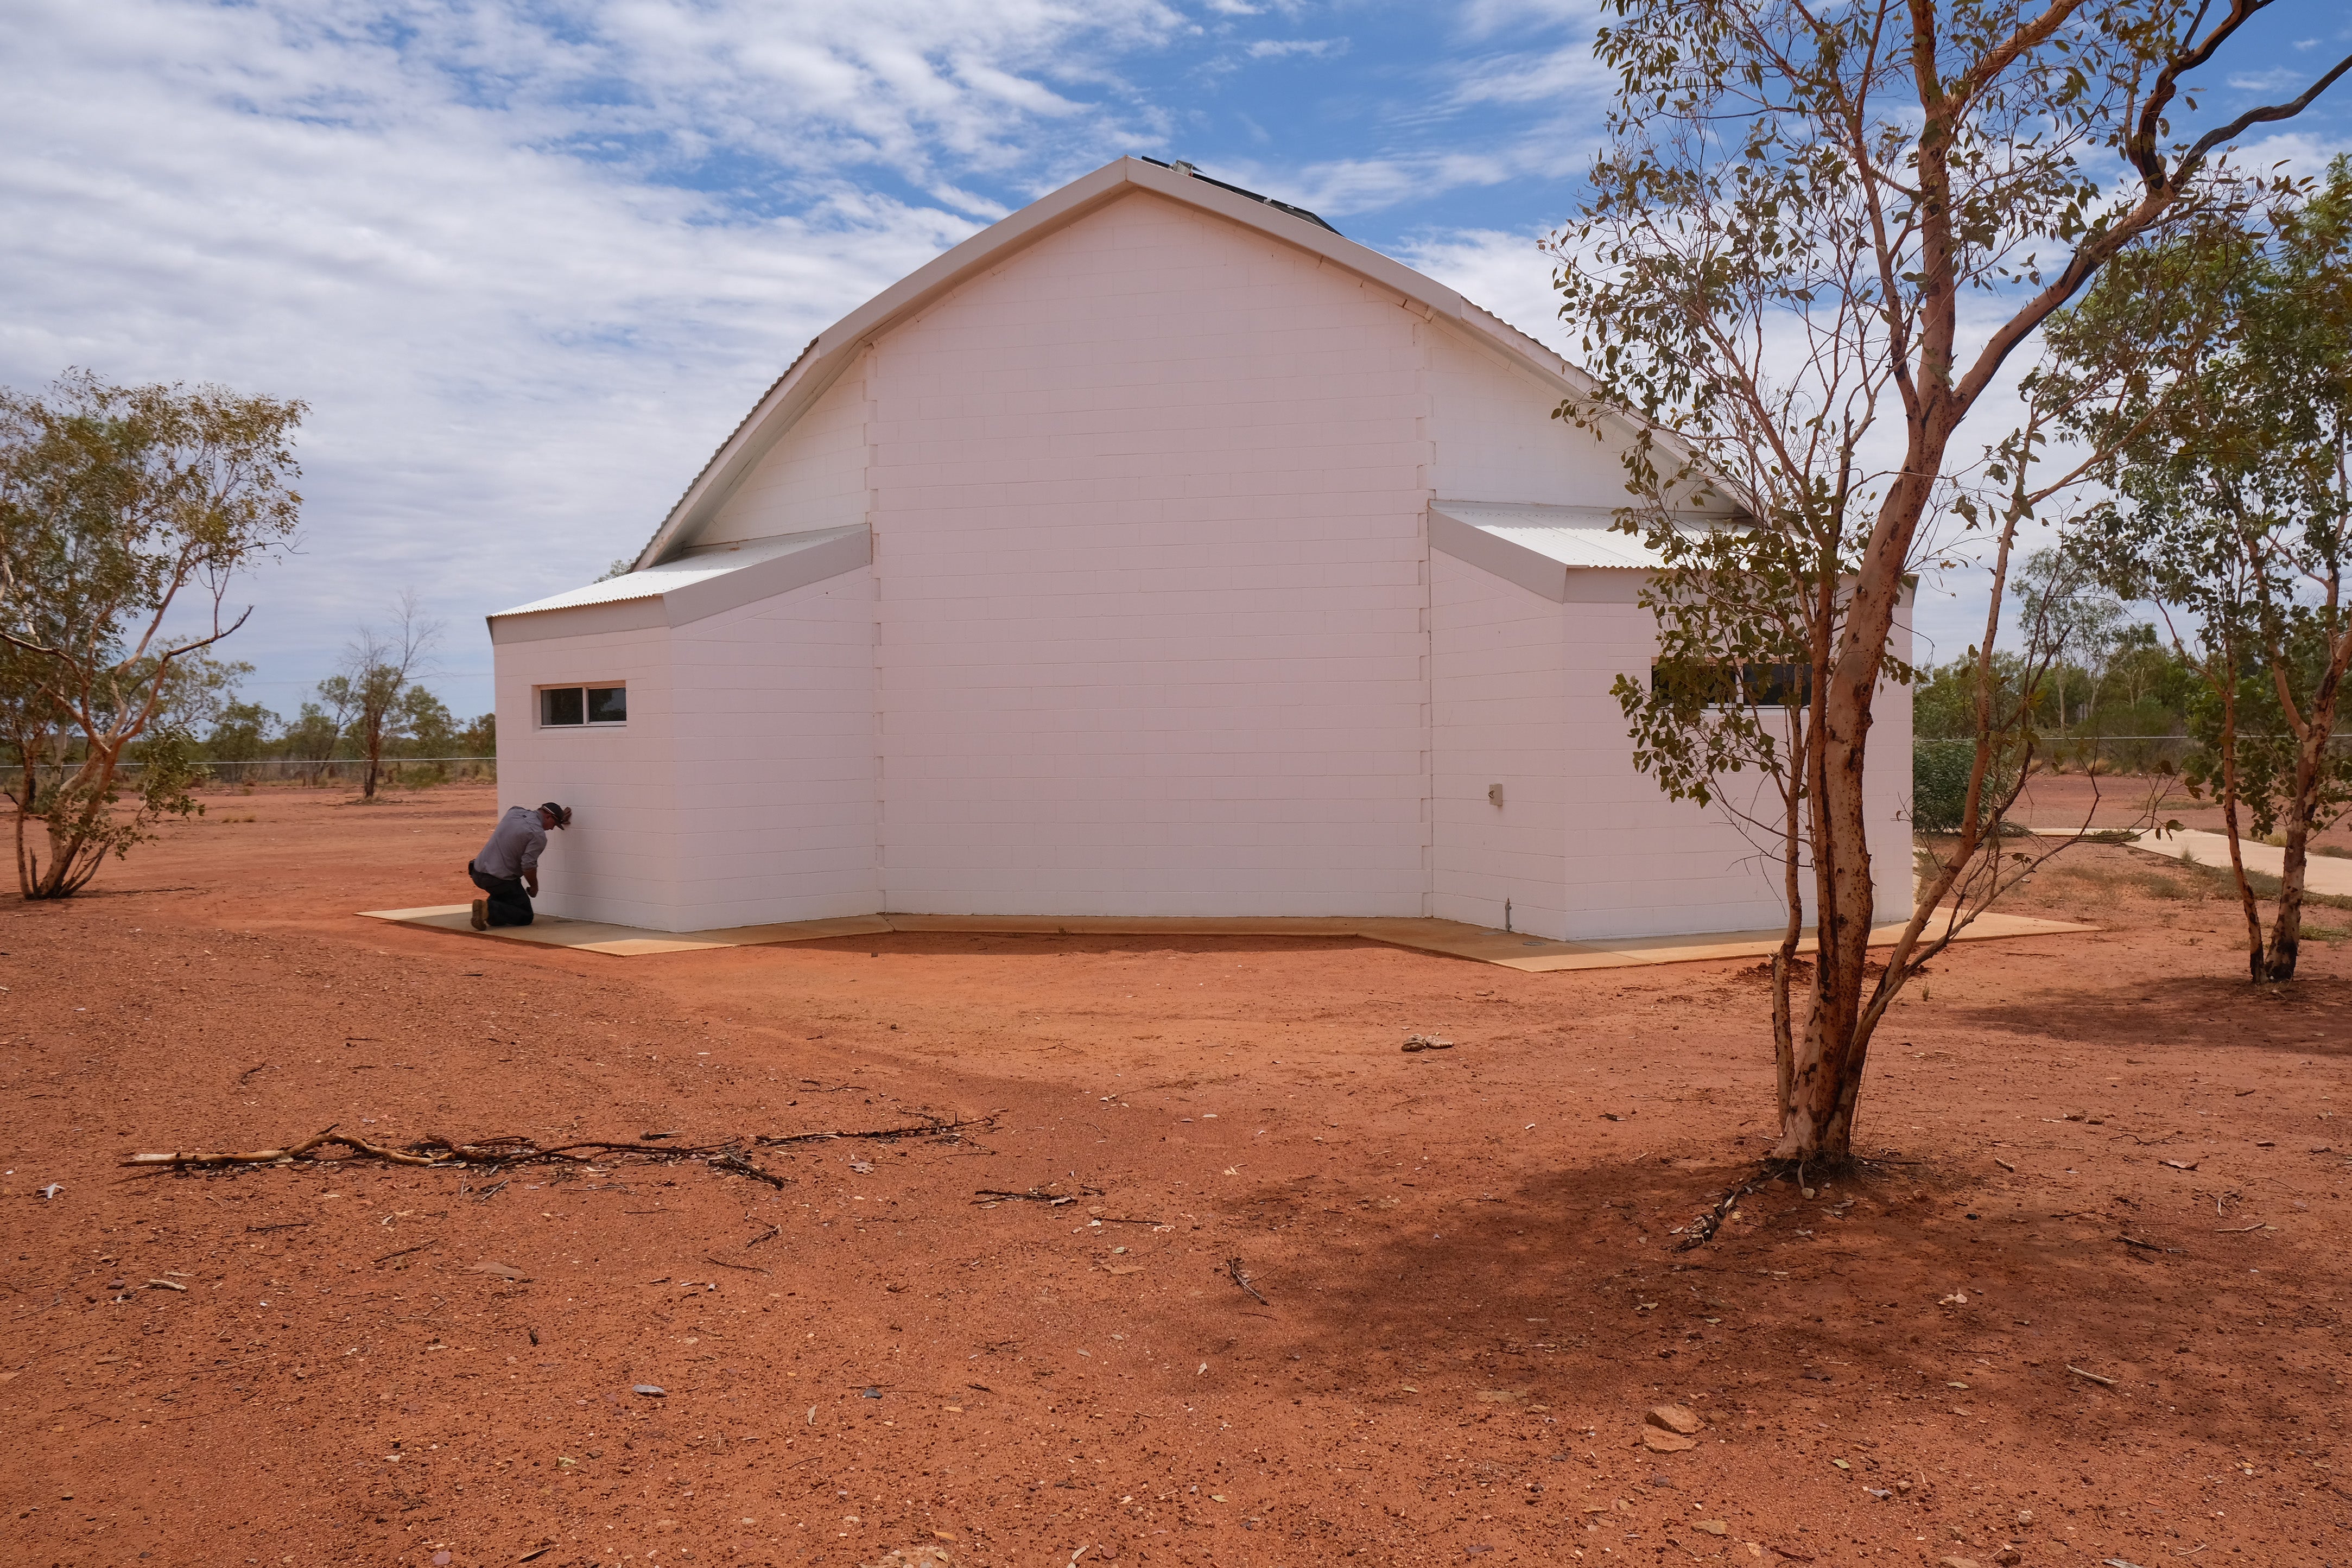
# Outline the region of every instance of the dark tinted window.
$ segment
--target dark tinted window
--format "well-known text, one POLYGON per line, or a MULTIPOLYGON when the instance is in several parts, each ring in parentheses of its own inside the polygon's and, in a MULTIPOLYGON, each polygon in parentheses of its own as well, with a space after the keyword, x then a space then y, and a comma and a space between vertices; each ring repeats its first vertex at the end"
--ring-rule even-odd
POLYGON ((587 722, 593 724, 616 724, 625 722, 626 717, 626 698, 625 686, 586 688, 586 704, 587 722))
POLYGON ((545 726, 579 726, 584 723, 583 690, 577 687, 546 688, 541 693, 541 724, 545 726))

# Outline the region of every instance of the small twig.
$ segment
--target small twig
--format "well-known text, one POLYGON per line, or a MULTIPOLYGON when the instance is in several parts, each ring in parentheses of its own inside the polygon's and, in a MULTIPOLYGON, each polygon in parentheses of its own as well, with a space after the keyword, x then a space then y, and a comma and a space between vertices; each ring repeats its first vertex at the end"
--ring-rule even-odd
POLYGON ((2128 1246, 2162 1253, 2179 1253, 2182 1249, 2165 1247, 2159 1244, 2145 1241, 2125 1235, 2120 1235, 2116 1239, 2128 1246))
POLYGON ((2215 1233, 2223 1234, 2242 1233, 2268 1228, 2264 1222, 2258 1222, 2252 1225, 2235 1228, 2217 1228, 2215 1233))
POLYGON ((705 1253, 706 1260, 717 1266, 745 1271, 756 1272, 765 1275, 771 1275, 771 1270, 754 1266, 730 1263, 705 1253))
POLYGON ((1165 1224, 1166 1222, 1154 1219, 1129 1218, 1097 1217, 1097 1222, 1103 1224, 1133 1224, 1156 1227, 1165 1224))
POLYGON ((1227 1259, 1227 1271, 1234 1283, 1264 1304, 1271 1305, 1253 1283, 1251 1276, 1243 1269, 1241 1257, 1235 1256, 1227 1259))
POLYGON ((2017 1167, 2011 1163, 1998 1156, 1993 1156, 1994 1163, 2005 1170, 2014 1174, 2017 1167))
POLYGON ((425 1249, 436 1244, 436 1240, 429 1240, 425 1243, 418 1244, 386 1254, 373 1260, 378 1266, 394 1259, 425 1249))
POLYGON ((781 1234, 781 1226, 771 1225, 766 1232, 753 1239, 745 1244, 746 1248, 756 1246, 772 1239, 781 1234))
POLYGON ((788 1178, 780 1177, 760 1167, 740 1155, 731 1152, 711 1155, 708 1162, 712 1167, 727 1169, 752 1177, 780 1190, 788 1184, 788 1178))
POLYGON ((840 1140, 890 1140, 901 1137, 957 1134, 967 1128, 993 1126, 994 1113, 980 1117, 952 1121, 931 1119, 918 1124, 863 1131, 826 1131, 795 1134, 756 1136, 752 1142, 762 1146, 779 1146, 805 1142, 840 1140))
POLYGON ((2116 1385, 2116 1379, 2100 1375, 2069 1364, 2066 1370, 2103 1386, 2111 1387, 2116 1385))
POLYGON ((309 1226, 314 1222, 309 1221, 297 1221, 258 1226, 248 1225, 245 1228, 247 1233, 260 1233, 309 1226))
POLYGON ((976 1200, 984 1202, 1025 1199, 1044 1202, 1055 1207, 1066 1205, 1076 1201, 1076 1195, 1056 1196, 1033 1189, 1025 1192, 1016 1192, 994 1189, 975 1189, 976 1200))

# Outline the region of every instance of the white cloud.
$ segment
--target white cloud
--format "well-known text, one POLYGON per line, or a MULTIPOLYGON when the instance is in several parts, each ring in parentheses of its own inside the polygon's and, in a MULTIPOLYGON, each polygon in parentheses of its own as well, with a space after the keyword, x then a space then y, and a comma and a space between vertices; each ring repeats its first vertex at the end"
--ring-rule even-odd
POLYGON ((1574 358, 1574 336, 1559 316, 1559 299, 1551 286, 1552 259, 1538 248, 1541 234, 1474 230, 1419 235, 1396 250, 1398 257, 1563 355, 1574 358))
POLYGON ((1104 63, 1177 23, 1159 0, 686 5, 659 0, 556 11, 286 3, 221 8, 163 0, 82 0, 20 9, 11 22, 13 90, 0 100, 0 210, 8 239, 0 247, 0 382, 33 387, 73 364, 117 380, 214 381, 312 403, 298 445, 307 471, 304 553, 242 586, 262 607, 231 653, 264 664, 260 699, 289 712, 354 623, 413 582, 455 629, 446 662, 459 706, 487 701, 482 613, 585 579, 640 544, 717 442, 814 332, 1004 209, 946 176, 976 174, 1041 189, 1158 131, 1104 63))
POLYGON ((1289 58, 1325 58, 1346 53, 1349 42, 1344 37, 1333 38, 1274 40, 1263 39, 1254 41, 1247 47, 1246 53, 1252 59, 1289 58))

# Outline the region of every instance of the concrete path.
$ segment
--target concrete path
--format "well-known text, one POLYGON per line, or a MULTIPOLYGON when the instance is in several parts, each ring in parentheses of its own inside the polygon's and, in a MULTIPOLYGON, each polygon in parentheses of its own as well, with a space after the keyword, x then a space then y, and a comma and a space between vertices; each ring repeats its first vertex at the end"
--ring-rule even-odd
MULTIPOLYGON (((2160 835, 2152 830, 2140 832, 2130 841, 2131 847, 2187 862, 2227 870, 2231 861, 2227 835, 2189 829, 2160 835)), ((2306 891, 2337 896, 2352 896, 2352 859, 2314 853, 2306 861, 2306 891)), ((2284 873, 2284 850, 2242 838, 2241 852, 2246 869, 2276 877, 2284 873)), ((2075 830, 2034 830, 2039 836, 2075 837, 2075 830)))
MULTIPOLYGON (((1535 973, 1769 956, 1780 946, 1777 929, 1559 943, 1453 921, 1410 918, 1297 917, 1294 918, 951 916, 892 914, 706 931, 670 933, 542 915, 529 927, 494 929, 480 935, 490 938, 629 956, 905 932, 952 933, 968 935, 1354 937, 1535 973)), ((1993 913, 1979 916, 1958 939, 1969 941, 2091 931, 2093 926, 1993 913)), ((362 912, 366 917, 471 936, 468 904, 362 912)), ((1874 946, 1892 945, 1902 926, 1887 925, 1873 930, 1874 946)), ((1813 946, 1808 933, 1801 950, 1813 946)))

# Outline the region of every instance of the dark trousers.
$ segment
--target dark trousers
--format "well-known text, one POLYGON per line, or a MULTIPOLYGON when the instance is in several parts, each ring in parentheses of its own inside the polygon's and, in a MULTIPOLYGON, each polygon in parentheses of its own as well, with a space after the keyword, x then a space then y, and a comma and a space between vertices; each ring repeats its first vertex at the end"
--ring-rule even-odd
POLYGON ((495 878, 480 872, 469 861, 467 870, 470 880, 487 894, 486 920, 490 926, 528 926, 533 922, 532 905, 520 878, 495 878))

